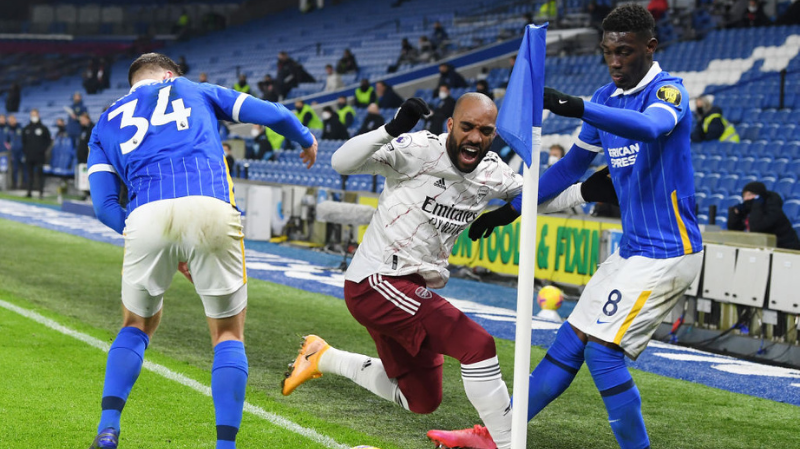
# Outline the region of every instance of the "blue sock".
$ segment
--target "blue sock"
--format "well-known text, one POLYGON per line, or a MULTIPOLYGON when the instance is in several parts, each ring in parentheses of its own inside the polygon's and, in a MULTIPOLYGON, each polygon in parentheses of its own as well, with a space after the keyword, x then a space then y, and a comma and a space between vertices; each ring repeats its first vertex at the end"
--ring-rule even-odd
POLYGON ((229 340, 218 343, 214 349, 215 354, 212 370, 212 378, 211 385, 216 417, 217 442, 216 449, 232 449, 236 447, 235 440, 241 423, 248 372, 248 363, 243 343, 242 341, 229 340))
POLYGON ((143 362, 144 353, 149 343, 149 338, 145 332, 133 327, 124 327, 118 333, 108 353, 102 400, 102 410, 100 422, 98 428, 98 433, 109 426, 119 430, 121 413, 133 386, 138 378, 143 362))
POLYGON ((594 342, 589 342, 586 348, 585 355, 586 362, 596 385, 601 395, 608 413, 608 417, 611 427, 621 449, 644 449, 649 448, 650 444, 641 411, 641 396, 625 364, 623 353, 594 342))
POLYGON ((566 390, 578 372, 584 361, 584 351, 585 345, 577 336, 569 323, 565 322, 558 331, 554 342, 548 350, 547 354, 530 375, 529 380, 529 392, 528 421, 535 416, 551 402, 566 390))

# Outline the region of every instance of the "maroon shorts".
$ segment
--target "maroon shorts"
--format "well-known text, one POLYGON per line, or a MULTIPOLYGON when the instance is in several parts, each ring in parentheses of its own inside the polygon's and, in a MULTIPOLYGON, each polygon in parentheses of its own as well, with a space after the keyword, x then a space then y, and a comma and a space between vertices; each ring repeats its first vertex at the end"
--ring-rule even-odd
POLYGON ((396 277, 373 274, 359 283, 346 281, 344 289, 345 301, 353 317, 366 328, 375 342, 378 354, 389 377, 397 379, 412 411, 423 413, 433 411, 441 400, 443 354, 452 357, 464 364, 476 363, 497 355, 494 340, 485 330, 442 297, 426 288, 424 279, 418 274, 396 277))

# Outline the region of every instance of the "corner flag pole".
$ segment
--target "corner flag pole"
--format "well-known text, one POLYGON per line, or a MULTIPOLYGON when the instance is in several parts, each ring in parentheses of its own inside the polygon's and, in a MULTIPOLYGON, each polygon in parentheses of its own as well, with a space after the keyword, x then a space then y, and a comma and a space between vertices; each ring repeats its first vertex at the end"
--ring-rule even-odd
POLYGON ((537 207, 541 138, 541 128, 534 128, 532 134, 531 166, 523 169, 523 186, 522 209, 520 229, 520 259, 519 263, 514 365, 512 424, 512 449, 526 449, 528 418, 528 401, 532 319, 533 309, 537 219, 537 207))
POLYGON ((537 213, 542 121, 547 23, 541 26, 527 25, 497 120, 497 132, 525 162, 521 206, 521 212, 517 308, 516 323, 511 444, 512 449, 522 449, 526 448, 532 316, 534 295, 534 278, 536 247, 537 213))

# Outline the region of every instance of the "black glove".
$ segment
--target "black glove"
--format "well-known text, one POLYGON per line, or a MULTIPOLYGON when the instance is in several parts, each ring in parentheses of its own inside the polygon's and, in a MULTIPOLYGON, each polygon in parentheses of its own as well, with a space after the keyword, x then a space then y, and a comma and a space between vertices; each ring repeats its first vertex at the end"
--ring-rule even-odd
POLYGON ((581 188, 581 195, 586 202, 598 202, 619 205, 618 198, 611 179, 609 176, 609 169, 607 165, 606 167, 593 173, 587 180, 582 183, 581 188))
POLYGON ((493 211, 485 213, 476 219, 470 226, 468 233, 469 238, 474 241, 483 238, 489 237, 496 226, 503 226, 512 223, 520 214, 512 208, 511 204, 509 203, 493 211))
POLYGON ((549 87, 544 87, 544 108, 558 115, 563 116, 577 118, 582 118, 584 113, 584 102, 581 98, 565 94, 549 87))
POLYGON ((385 129, 392 137, 397 137, 404 133, 410 132, 416 125, 420 118, 424 118, 429 117, 432 113, 425 101, 420 98, 415 97, 407 100, 400 107, 392 120, 385 125, 385 129))

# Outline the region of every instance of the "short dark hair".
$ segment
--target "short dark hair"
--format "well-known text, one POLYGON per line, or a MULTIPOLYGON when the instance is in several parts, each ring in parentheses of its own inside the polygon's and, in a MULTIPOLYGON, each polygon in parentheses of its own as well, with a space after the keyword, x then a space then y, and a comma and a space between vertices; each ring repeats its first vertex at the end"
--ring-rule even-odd
POLYGON ((179 66, 171 59, 165 55, 157 53, 146 53, 137 58, 131 65, 128 72, 128 80, 130 85, 134 85, 132 81, 136 73, 142 70, 147 69, 160 68, 171 71, 177 75, 182 75, 179 66))
POLYGON ((602 23, 603 32, 633 32, 649 39, 655 36, 655 22, 651 13, 641 5, 637 4, 625 4, 618 7, 611 11, 602 23))

